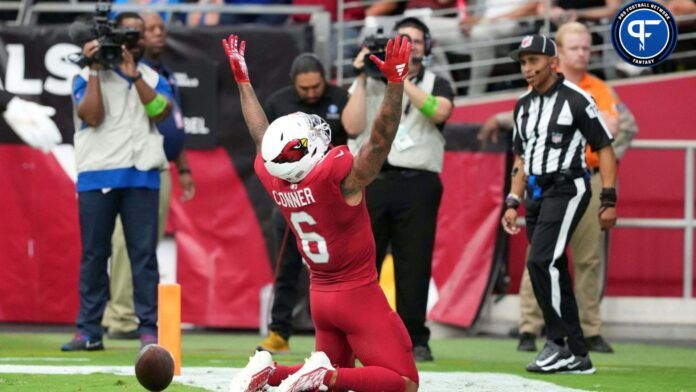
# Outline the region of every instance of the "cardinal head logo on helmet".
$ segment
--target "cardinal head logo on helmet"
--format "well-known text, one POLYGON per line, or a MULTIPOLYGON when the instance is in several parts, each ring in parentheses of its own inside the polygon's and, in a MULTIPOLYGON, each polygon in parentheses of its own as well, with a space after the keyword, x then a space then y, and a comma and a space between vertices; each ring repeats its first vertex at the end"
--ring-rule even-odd
POLYGON ((286 146, 281 150, 280 154, 273 159, 272 162, 277 163, 281 163, 296 162, 306 155, 308 150, 307 146, 308 144, 308 138, 302 138, 300 139, 293 139, 287 142, 286 146))

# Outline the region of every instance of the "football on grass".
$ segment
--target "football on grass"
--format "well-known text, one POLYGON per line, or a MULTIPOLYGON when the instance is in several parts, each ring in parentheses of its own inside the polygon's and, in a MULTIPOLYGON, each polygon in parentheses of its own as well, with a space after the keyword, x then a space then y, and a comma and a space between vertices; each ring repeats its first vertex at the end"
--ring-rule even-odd
POLYGON ((142 348, 136 360, 135 367, 135 374, 140 384, 146 389, 150 391, 162 391, 168 387, 172 380, 175 366, 173 356, 164 348, 156 344, 151 344, 142 348))

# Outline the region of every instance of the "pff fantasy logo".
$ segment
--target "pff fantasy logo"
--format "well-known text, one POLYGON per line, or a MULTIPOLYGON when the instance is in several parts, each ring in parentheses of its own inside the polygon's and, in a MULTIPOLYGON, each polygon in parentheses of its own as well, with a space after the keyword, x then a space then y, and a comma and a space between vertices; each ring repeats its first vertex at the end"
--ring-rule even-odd
POLYGON ((667 59, 671 54, 676 46, 678 33, 676 22, 673 16, 665 6, 651 1, 638 1, 623 6, 616 15, 612 24, 611 32, 612 43, 616 52, 626 61, 634 66, 649 67, 654 66, 667 59))

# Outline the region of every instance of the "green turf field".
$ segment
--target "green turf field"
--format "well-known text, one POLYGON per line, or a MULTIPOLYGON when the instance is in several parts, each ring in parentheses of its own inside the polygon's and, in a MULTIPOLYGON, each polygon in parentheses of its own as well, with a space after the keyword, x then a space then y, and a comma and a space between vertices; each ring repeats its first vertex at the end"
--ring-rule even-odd
MULTIPOLYGON (((613 343, 616 354, 593 354, 592 359, 599 372, 589 376, 563 375, 530 375, 523 370, 524 364, 533 358, 533 354, 516 352, 516 341, 511 339, 465 338, 461 339, 432 340, 431 345, 437 361, 419 365, 419 370, 434 372, 469 372, 506 373, 551 382, 557 385, 585 390, 616 391, 696 391, 696 349, 642 344, 629 344, 613 343)), ((106 352, 93 352, 61 353, 58 346, 71 338, 68 334, 50 333, 0 333, 0 368, 7 365, 76 366, 90 366, 109 365, 132 366, 139 347, 139 342, 105 340, 106 352)), ((243 367, 254 346, 260 339, 258 335, 228 334, 185 334, 183 340, 183 367, 243 367)), ((74 375, 35 375, 8 373, 0 373, 0 390, 25 391, 135 391, 142 390, 133 376, 121 376, 109 374, 74 375)), ((291 339, 293 354, 274 357, 279 363, 288 364, 301 361, 313 348, 313 338, 302 336, 291 339)), ((174 383, 168 390, 175 391, 194 391, 199 389, 174 383)), ((468 390, 464 384, 460 390, 468 390)))

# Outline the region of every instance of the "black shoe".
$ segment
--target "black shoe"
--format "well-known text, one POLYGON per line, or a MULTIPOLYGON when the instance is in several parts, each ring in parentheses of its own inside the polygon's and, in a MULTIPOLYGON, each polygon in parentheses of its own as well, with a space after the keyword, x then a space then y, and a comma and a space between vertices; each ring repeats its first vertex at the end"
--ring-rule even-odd
POLYGON ((537 350, 535 342, 536 339, 536 335, 529 333, 525 333, 520 334, 519 342, 517 347, 517 351, 528 352, 536 352, 537 350))
POLYGON ((571 374, 594 374, 596 371, 592 364, 589 355, 582 356, 576 355, 574 360, 570 363, 564 367, 558 370, 558 373, 571 374))
POLYGON ((91 339, 89 336, 80 333, 76 333, 72 340, 65 344, 61 345, 61 351, 67 352, 74 351, 99 351, 104 350, 104 346, 102 340, 91 339))
POLYGON ((132 330, 134 331, 128 331, 124 332, 120 331, 108 331, 107 335, 109 339, 118 340, 135 340, 139 339, 140 335, 137 330, 132 330))
POLYGON ((426 344, 427 345, 418 345, 413 347, 413 355, 416 362, 428 362, 434 360, 430 347, 426 344))
POLYGON ((591 351, 605 353, 613 353, 614 351, 610 345, 605 341, 601 335, 597 335, 585 338, 585 343, 588 350, 591 351))
POLYGON ((554 373, 563 368, 574 361, 575 357, 566 345, 560 346, 552 341, 547 341, 541 351, 533 361, 526 365, 526 370, 529 372, 542 373, 554 373))

